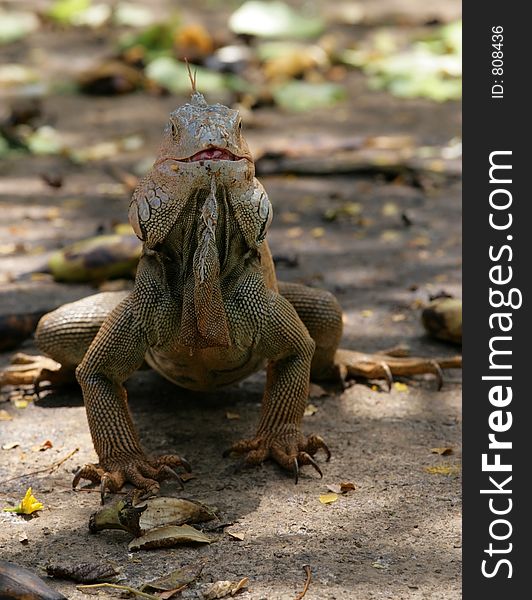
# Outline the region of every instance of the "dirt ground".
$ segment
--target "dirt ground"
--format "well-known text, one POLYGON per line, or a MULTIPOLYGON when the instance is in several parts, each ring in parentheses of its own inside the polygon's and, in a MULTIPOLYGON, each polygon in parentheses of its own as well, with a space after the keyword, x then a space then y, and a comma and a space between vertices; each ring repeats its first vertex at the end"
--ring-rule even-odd
MULTIPOLYGON (((461 372, 449 370, 439 393, 431 376, 402 379, 408 387, 385 392, 380 382, 358 382, 344 391, 328 390, 326 395, 310 398, 318 412, 304 418, 304 431, 322 434, 333 452, 328 464, 319 456, 323 479, 305 467, 298 484, 270 462, 257 469, 237 470, 234 459, 222 459, 222 451, 235 440, 250 435, 257 420, 264 380, 262 372, 233 388, 212 395, 180 390, 151 371, 136 373, 127 383, 132 411, 146 450, 156 453, 176 451, 190 460, 196 477, 187 482, 183 496, 217 506, 227 530, 241 534, 242 541, 218 531, 218 542, 205 546, 127 553, 128 534, 116 531, 88 534, 88 518, 99 506, 98 492, 87 487, 72 492, 72 473, 83 463, 96 461, 79 389, 55 392, 21 409, 4 397, 0 405, 13 419, 1 421, 0 473, 0 507, 17 504, 29 485, 45 508, 30 520, 0 511, 0 557, 42 572, 47 563, 106 559, 119 566, 127 584, 137 587, 182 565, 206 564, 198 583, 181 593, 182 598, 201 598, 200 591, 207 582, 249 577, 249 588, 238 596, 243 600, 294 600, 306 581, 303 565, 311 565, 312 577, 306 600, 432 599, 452 600, 460 597, 461 537, 460 475, 429 474, 426 467, 451 466, 450 473, 459 473, 461 454, 461 372), (331 504, 321 504, 319 498, 330 485, 348 481, 357 487, 331 504), (80 449, 51 475, 46 468, 75 449, 80 449), (450 457, 430 453, 433 447, 453 447, 450 457), (34 449, 48 439, 54 446, 44 452, 34 449), (227 419, 227 412, 240 414, 240 419, 227 419)), ((414 354, 431 356, 454 355, 457 349, 426 337, 420 323, 420 303, 440 291, 461 295, 461 190, 459 176, 442 175, 421 186, 414 180, 362 174, 324 176, 271 175, 260 177, 274 205, 275 215, 269 238, 280 278, 322 287, 336 294, 346 314, 342 346, 370 352, 408 343, 414 354), (360 203, 364 222, 323 220, 323 212, 350 202, 360 203), (397 213, 383 209, 390 203, 400 208, 397 213)), ((105 171, 105 161, 76 166, 61 157, 18 156, 0 162, 0 241, 20 245, 21 251, 0 256, 0 314, 47 309, 98 291, 89 286, 60 284, 45 278, 16 278, 40 265, 49 251, 126 221, 128 195, 105 171), (57 190, 43 183, 41 173, 61 173, 64 185, 57 190)), ((309 135, 412 136, 418 146, 444 145, 460 134, 460 104, 395 99, 383 92, 370 91, 363 75, 351 71, 348 78, 349 99, 337 108, 300 114, 283 113, 267 107, 257 111, 247 134, 253 150, 281 140, 309 135)), ((141 148, 118 156, 111 161, 131 171, 142 160, 152 159, 167 114, 186 98, 139 95, 97 99, 73 95, 45 97, 44 112, 53 116, 55 127, 79 146, 136 133, 145 140, 141 148)), ((53 69, 82 59, 88 49, 100 53, 102 45, 87 35, 74 42, 67 35, 53 39, 43 34, 36 42, 16 48, 30 62, 36 44, 50 53, 53 69)), ((48 580, 50 586, 73 599, 86 598, 72 583, 48 580)), ((169 483, 162 487, 163 494, 181 495, 176 485, 169 483)), ((431 3, 411 3, 410 11, 433 8, 431 3)), ((21 350, 36 354, 32 340, 26 341, 21 350)), ((118 592, 98 591, 99 598, 117 597, 118 592)), ((0 368, 8 363, 11 352, 0 354, 0 368)), ((459 3, 448 2, 445 11, 459 11, 459 3)))

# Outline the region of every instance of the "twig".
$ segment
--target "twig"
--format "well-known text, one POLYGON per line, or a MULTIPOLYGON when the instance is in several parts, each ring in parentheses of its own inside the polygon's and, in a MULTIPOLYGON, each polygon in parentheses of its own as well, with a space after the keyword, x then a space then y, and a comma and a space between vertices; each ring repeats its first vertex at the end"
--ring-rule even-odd
POLYGON ((35 475, 46 472, 52 473, 59 468, 59 467, 76 453, 79 451, 79 448, 75 448, 74 450, 69 453, 61 459, 53 463, 47 467, 26 473, 25 474, 13 477, 0 481, 0 486, 8 482, 30 476, 35 475))
POLYGON ((112 588, 128 592, 128 593, 136 595, 142 598, 145 598, 151 600, 161 600, 159 596, 149 594, 128 586, 110 583, 101 583, 97 584, 80 585, 76 586, 77 589, 82 591, 86 589, 92 589, 101 587, 112 588))
POLYGON ((305 569, 307 577, 304 587, 303 591, 296 596, 295 600, 301 600, 306 594, 310 585, 312 578, 312 574, 310 565, 304 565, 303 568, 305 569))

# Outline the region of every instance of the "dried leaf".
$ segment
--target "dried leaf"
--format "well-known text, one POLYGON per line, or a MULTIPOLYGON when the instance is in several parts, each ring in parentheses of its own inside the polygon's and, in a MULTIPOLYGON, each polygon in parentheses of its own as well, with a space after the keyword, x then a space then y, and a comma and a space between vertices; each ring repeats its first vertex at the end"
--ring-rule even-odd
POLYGON ((42 509, 44 505, 40 502, 33 496, 31 487, 29 487, 24 497, 18 506, 12 508, 10 507, 2 509, 6 512, 14 512, 18 514, 31 514, 42 509))
POLYGON ((373 311, 369 309, 364 309, 366 310, 362 310, 360 314, 361 314, 362 317, 367 318, 371 317, 373 315, 373 311))
POLYGON ((53 447, 53 443, 50 440, 46 440, 46 441, 42 443, 40 447, 38 447, 38 451, 45 451, 52 448, 53 447))
POLYGON ((225 533, 226 533, 231 537, 239 541, 243 541, 245 538, 245 534, 241 533, 228 531, 226 529, 225 533))
POLYGON ((52 254, 49 260, 49 267, 56 281, 76 282, 97 281, 111 278, 132 276, 138 262, 143 246, 135 235, 105 235, 86 239, 66 247, 52 254))
POLYGON ((320 494, 319 499, 320 503, 325 504, 327 504, 335 502, 338 500, 338 494, 336 493, 330 493, 326 494, 320 494))
POLYGON ((0 411, 0 421, 8 421, 13 419, 13 418, 6 410, 2 409, 0 411))
POLYGON ((2 450, 11 450, 17 447, 19 447, 19 442, 11 442, 2 445, 2 450))
POLYGON ((430 474, 444 475, 448 476, 452 475, 456 475, 460 473, 460 465, 441 465, 435 466, 425 467, 425 471, 430 474))
POLYGON ((241 418, 239 413, 232 412, 230 411, 226 411, 226 418, 229 420, 238 420, 241 418))
POLYGON ((340 488, 342 493, 346 493, 349 491, 353 491, 357 488, 356 487, 352 482, 344 482, 340 483, 340 488))
POLYGON ((204 567, 203 563, 196 565, 188 565, 184 567, 176 569, 164 576, 156 579, 145 584, 141 587, 141 591, 146 592, 174 592, 177 590, 195 581, 200 575, 204 567))
POLYGON ((385 203, 381 210, 381 214, 386 217, 388 217, 395 216, 399 214, 399 210, 398 206, 394 203, 392 202, 389 202, 385 203))
POLYGON ((46 566, 48 576, 64 579, 72 580, 81 583, 92 583, 106 581, 115 578, 119 573, 118 569, 110 563, 97 562, 91 563, 63 564, 50 564, 46 566))
POLYGON ((324 236, 325 234, 325 229, 322 227, 314 227, 316 228, 312 228, 310 232, 313 238, 320 238, 324 236))
POLYGON ((328 490, 334 494, 338 495, 342 493, 340 485, 336 484, 332 484, 326 486, 328 490))
POLYGON ((146 534, 131 541, 128 545, 129 551, 172 547, 180 544, 199 543, 211 543, 215 541, 196 529, 188 525, 175 526, 173 525, 166 526, 158 527, 149 530, 146 534))
POLYGON ((22 399, 16 398, 13 403, 16 409, 25 409, 29 405, 29 401, 25 399, 22 399))
POLYGON ((233 581, 217 581, 210 586, 207 591, 203 593, 204 600, 214 600, 225 597, 230 595, 233 596, 240 590, 248 586, 249 580, 250 579, 246 577, 237 582, 233 581))
POLYGON ((453 454, 453 448, 451 447, 434 447, 436 448, 431 448, 431 453, 438 454, 444 456, 450 455, 453 454))
POLYGON ((211 520, 216 517, 216 509, 203 504, 199 502, 182 498, 166 497, 156 497, 147 500, 145 504, 138 505, 138 508, 146 507, 140 518, 139 524, 142 531, 145 532, 153 528, 165 525, 181 525, 187 523, 197 523, 211 520))
POLYGON ((392 321, 395 322, 401 322, 405 320, 406 320, 406 315, 405 315, 401 313, 393 315, 392 316, 392 321))

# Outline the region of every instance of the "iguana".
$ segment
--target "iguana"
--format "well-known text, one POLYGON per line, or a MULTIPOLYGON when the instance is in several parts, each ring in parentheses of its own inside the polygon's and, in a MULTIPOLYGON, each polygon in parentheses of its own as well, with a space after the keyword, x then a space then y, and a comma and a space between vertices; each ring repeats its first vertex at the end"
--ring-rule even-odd
MULTIPOLYGON (((144 361, 175 384, 192 390, 209 391, 237 382, 267 365, 267 378, 259 423, 254 437, 234 443, 228 451, 244 456, 248 464, 258 464, 270 458, 297 476, 301 465, 310 465, 321 475, 321 470, 313 457, 320 448, 329 460, 330 452, 321 436, 302 434, 301 423, 307 400, 310 380, 337 380, 346 374, 391 380, 392 373, 403 374, 431 372, 441 376, 440 367, 460 367, 461 358, 434 360, 372 355, 337 349, 342 335, 342 311, 333 294, 301 285, 277 282, 272 257, 265 237, 272 218, 272 207, 263 186, 254 176, 254 162, 242 133, 239 112, 219 104, 209 105, 194 84, 190 102, 173 111, 165 128, 159 153, 151 171, 138 184, 129 207, 129 221, 144 245, 132 293, 103 292, 61 307, 41 318, 36 331, 37 346, 62 365, 62 372, 75 370, 83 392, 89 426, 99 463, 86 465, 74 476, 74 486, 82 479, 100 483, 102 492, 117 491, 128 481, 147 493, 156 493, 162 480, 178 476, 175 468, 189 469, 188 463, 176 454, 150 457, 143 450, 128 407, 124 382, 144 361)), ((46 369, 39 378, 53 378, 46 369)))

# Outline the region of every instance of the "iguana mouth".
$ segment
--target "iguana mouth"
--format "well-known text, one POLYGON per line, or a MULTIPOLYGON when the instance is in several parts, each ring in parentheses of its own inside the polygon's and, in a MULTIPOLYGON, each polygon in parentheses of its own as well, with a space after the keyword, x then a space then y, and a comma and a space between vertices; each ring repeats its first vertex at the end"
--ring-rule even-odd
POLYGON ((216 148, 209 148, 198 152, 190 157, 181 160, 181 162, 194 162, 204 160, 228 160, 232 161, 239 160, 241 158, 236 156, 229 151, 224 149, 216 148))

